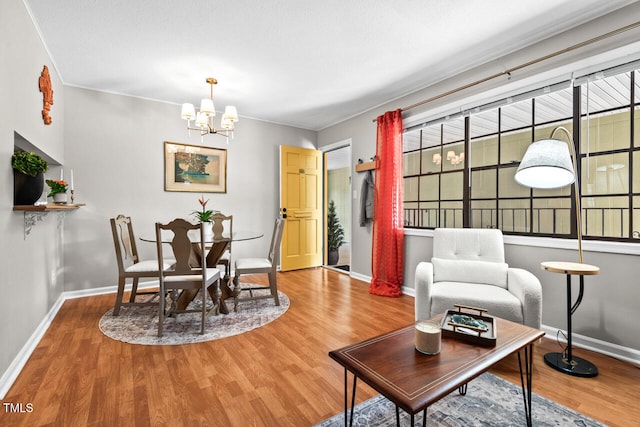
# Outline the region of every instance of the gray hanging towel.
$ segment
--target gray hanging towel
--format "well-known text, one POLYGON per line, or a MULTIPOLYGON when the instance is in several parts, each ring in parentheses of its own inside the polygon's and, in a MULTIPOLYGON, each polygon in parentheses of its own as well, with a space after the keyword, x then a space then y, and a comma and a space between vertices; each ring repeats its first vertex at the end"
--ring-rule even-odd
POLYGON ((368 170, 362 184, 361 193, 360 220, 360 226, 365 226, 367 221, 373 219, 374 204, 374 180, 372 170, 368 170))

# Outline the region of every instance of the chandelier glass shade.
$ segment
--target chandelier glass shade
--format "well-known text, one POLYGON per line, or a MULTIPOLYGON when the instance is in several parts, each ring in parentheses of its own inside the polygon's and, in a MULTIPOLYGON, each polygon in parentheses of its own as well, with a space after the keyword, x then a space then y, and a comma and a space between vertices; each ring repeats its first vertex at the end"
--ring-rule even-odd
MULTIPOLYGON (((463 163, 465 157, 464 152, 461 152, 458 154, 451 150, 447 152, 446 158, 450 163, 452 165, 457 165, 463 163)), ((432 158, 432 162, 438 165, 440 165, 442 161, 442 157, 440 153, 435 153, 432 158)))
POLYGON ((215 134, 223 136, 227 138, 227 143, 230 135, 233 137, 233 132, 235 129, 235 122, 239 122, 239 117, 235 106, 226 106, 220 122, 220 128, 216 128, 214 124, 214 118, 216 114, 213 98, 213 85, 217 84, 216 78, 207 78, 206 83, 210 85, 210 97, 201 100, 200 108, 197 112, 193 104, 189 103, 183 103, 181 111, 181 118, 187 121, 187 127, 188 131, 195 130, 200 132, 201 138, 205 135, 211 134, 215 134))

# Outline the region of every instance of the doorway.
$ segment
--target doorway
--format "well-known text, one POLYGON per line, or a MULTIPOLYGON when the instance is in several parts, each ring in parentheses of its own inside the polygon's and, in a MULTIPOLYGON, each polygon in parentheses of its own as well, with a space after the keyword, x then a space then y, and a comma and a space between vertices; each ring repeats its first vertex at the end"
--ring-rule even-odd
MULTIPOLYGON (((325 196, 325 211, 328 216, 330 205, 333 203, 336 220, 342 228, 344 237, 341 244, 338 249, 338 261, 330 260, 328 255, 325 259, 325 265, 345 272, 350 272, 351 256, 351 233, 352 217, 351 213, 352 209, 351 202, 351 146, 350 140, 325 148, 325 187, 326 191, 325 196)), ((329 236, 328 235, 325 244, 328 253, 329 236)))

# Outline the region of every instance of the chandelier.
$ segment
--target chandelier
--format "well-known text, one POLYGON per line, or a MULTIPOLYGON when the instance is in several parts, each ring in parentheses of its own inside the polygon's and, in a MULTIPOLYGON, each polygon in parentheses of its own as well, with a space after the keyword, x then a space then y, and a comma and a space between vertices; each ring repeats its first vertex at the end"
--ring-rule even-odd
POLYGON ((183 103, 181 111, 181 118, 187 121, 187 127, 190 137, 190 131, 195 130, 199 131, 202 139, 204 135, 211 134, 216 134, 226 137, 228 142, 229 135, 233 137, 234 125, 239 119, 236 107, 227 105, 221 119, 220 128, 215 128, 214 123, 214 118, 216 113, 213 101, 213 85, 217 84, 217 79, 210 77, 205 80, 210 86, 210 97, 207 99, 202 99, 199 111, 196 113, 194 105, 190 103, 183 103), (191 120, 195 120, 193 127, 191 120))
MULTIPOLYGON (((464 151, 457 154, 452 150, 447 152, 446 158, 452 165, 456 165, 464 162, 464 151)), ((439 153, 435 153, 432 158, 432 162, 438 165, 440 165, 442 161, 442 157, 439 153)))

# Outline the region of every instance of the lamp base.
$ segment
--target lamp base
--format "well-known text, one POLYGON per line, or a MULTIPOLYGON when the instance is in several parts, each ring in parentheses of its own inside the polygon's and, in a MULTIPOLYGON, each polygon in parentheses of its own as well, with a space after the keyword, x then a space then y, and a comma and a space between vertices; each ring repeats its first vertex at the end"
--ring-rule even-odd
POLYGON ((594 377, 598 375, 598 370, 596 366, 587 360, 574 356, 573 355, 571 361, 567 360, 563 353, 554 352, 545 354, 544 359, 546 364, 559 371, 569 375, 581 377, 594 377))

